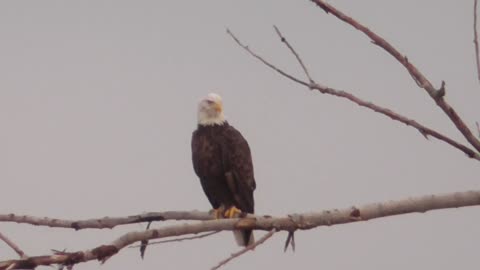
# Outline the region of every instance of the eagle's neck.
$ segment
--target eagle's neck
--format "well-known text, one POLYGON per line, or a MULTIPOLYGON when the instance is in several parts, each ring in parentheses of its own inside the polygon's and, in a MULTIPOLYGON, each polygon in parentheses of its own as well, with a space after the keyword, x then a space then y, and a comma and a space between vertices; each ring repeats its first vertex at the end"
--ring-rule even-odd
POLYGON ((205 124, 199 123, 198 126, 199 129, 212 128, 224 127, 229 125, 227 121, 225 119, 223 122, 216 124, 217 123, 209 124, 205 124))
POLYGON ((198 120, 198 124, 203 126, 207 126, 222 125, 226 122, 225 118, 223 116, 221 117, 210 118, 206 117, 204 118, 200 117, 198 120))

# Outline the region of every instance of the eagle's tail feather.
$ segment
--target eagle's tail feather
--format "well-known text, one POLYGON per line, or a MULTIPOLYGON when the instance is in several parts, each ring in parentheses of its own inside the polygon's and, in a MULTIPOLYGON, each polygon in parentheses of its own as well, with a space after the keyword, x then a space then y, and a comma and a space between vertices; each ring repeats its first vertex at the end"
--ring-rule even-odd
POLYGON ((250 245, 254 243, 254 236, 252 230, 235 230, 234 232, 233 230, 234 236, 236 241, 239 246, 246 246, 250 245))

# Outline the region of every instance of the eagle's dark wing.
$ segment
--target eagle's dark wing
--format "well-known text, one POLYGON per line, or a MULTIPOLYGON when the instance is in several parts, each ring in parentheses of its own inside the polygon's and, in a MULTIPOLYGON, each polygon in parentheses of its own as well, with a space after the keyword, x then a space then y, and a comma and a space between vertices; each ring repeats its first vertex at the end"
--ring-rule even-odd
POLYGON ((229 125, 223 130, 222 151, 222 158, 227 184, 232 194, 233 194, 236 207, 245 212, 250 213, 254 213, 254 200, 253 193, 256 187, 254 176, 254 171, 252 161, 251 152, 248 144, 240 132, 233 127, 229 125))
POLYGON ((218 181, 216 178, 217 172, 223 171, 222 164, 221 162, 215 162, 221 155, 221 148, 209 140, 208 132, 203 129, 197 129, 192 135, 192 139, 191 143, 193 167, 195 172, 200 179, 202 188, 213 208, 217 208, 222 204, 221 199, 218 195, 221 191, 222 186, 218 185, 218 181))

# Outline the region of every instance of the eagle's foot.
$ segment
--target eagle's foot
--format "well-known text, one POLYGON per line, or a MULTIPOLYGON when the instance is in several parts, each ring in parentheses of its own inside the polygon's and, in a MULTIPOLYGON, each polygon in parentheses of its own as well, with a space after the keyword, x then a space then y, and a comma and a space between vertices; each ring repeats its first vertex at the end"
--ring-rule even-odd
POLYGON ((234 206, 232 206, 225 211, 224 216, 226 218, 234 218, 239 217, 242 212, 241 210, 240 210, 234 206))

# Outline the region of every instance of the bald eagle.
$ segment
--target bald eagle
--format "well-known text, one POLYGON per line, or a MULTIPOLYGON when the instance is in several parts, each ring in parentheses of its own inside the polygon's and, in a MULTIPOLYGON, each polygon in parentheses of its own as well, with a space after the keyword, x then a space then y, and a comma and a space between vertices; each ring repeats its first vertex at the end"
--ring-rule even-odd
MULTIPOLYGON (((240 213, 254 213, 254 200, 253 193, 256 187, 253 165, 249 146, 243 135, 227 122, 224 116, 222 100, 219 95, 212 93, 200 101, 198 107, 198 125, 192 136, 191 146, 192 150, 192 158, 194 170, 200 180, 202 188, 214 210, 216 218, 224 217, 231 218, 236 216, 240 213)), ((234 231, 237 244, 244 246, 252 244, 254 240, 252 230, 234 231)))

